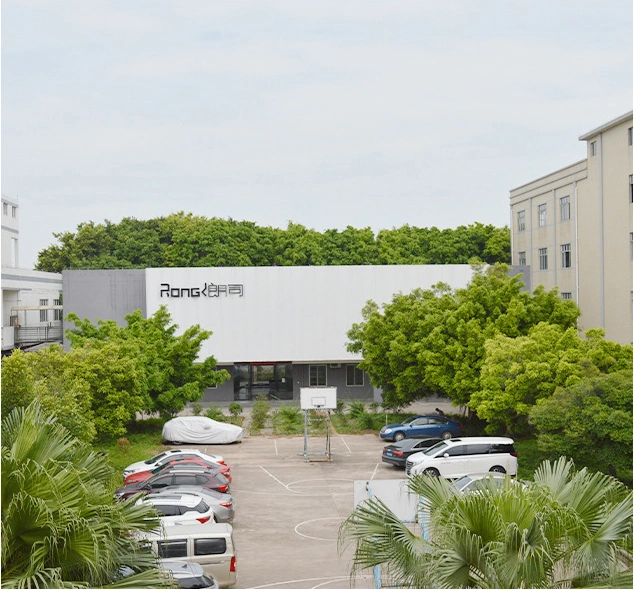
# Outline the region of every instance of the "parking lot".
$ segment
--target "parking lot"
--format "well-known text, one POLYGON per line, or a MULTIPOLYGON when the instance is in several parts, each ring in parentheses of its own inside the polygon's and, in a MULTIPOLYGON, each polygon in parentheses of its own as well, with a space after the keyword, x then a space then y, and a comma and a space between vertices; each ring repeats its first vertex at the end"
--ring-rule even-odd
POLYGON ((304 456, 304 437, 247 436, 241 443, 229 445, 209 445, 197 447, 206 452, 222 455, 230 466, 233 480, 231 490, 236 506, 234 535, 237 551, 237 588, 374 588, 372 575, 357 577, 352 584, 349 578, 351 547, 341 557, 337 543, 339 526, 351 513, 354 503, 353 481, 357 480, 406 479, 404 471, 381 462, 381 453, 384 443, 375 434, 335 436, 331 438, 331 462, 325 461, 326 439, 308 438, 308 463, 304 456))

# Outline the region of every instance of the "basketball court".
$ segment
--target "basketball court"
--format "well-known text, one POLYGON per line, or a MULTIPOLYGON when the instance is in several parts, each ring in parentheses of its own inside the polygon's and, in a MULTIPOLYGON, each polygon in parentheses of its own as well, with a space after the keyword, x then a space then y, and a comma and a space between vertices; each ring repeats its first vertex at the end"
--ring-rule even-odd
MULTIPOLYGON (((385 444, 376 434, 343 436, 333 435, 329 439, 330 460, 312 460, 313 456, 319 459, 326 447, 326 437, 317 438, 258 436, 245 438, 240 444, 201 447, 211 453, 222 454, 230 466, 233 479, 231 490, 236 506, 234 537, 237 549, 237 588, 375 588, 373 571, 349 581, 351 546, 340 556, 337 543, 339 527, 364 494, 378 494, 384 499, 392 497, 406 480, 405 471, 381 462, 381 451, 385 444)), ((404 505, 404 518, 412 511, 404 505)))

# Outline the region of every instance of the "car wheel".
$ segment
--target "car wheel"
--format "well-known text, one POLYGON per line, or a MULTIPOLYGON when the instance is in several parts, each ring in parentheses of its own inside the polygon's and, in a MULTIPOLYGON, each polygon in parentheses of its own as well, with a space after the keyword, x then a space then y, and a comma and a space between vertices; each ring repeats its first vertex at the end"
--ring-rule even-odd
POLYGON ((403 440, 405 438, 405 434, 401 432, 397 432, 394 436, 394 441, 398 442, 399 441, 403 440))
POLYGON ((423 471, 424 475, 432 477, 438 477, 440 474, 438 470, 434 468, 428 468, 423 471))
POLYGON ((490 470, 490 472, 496 473, 500 473, 505 474, 506 472, 506 470, 501 466, 493 466, 490 470))
POLYGON ((444 440, 447 440, 452 438, 452 434, 450 431, 446 431, 441 434, 443 435, 441 435, 444 440))

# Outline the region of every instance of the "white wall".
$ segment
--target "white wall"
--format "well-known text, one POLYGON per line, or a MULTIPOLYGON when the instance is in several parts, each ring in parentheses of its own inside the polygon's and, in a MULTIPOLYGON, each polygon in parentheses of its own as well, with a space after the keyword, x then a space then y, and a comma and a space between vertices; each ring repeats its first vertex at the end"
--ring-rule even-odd
POLYGON ((455 288, 465 287, 473 275, 469 265, 393 265, 387 266, 263 267, 146 269, 147 316, 151 316, 163 304, 168 308, 173 322, 179 325, 180 331, 194 324, 213 331, 213 335, 204 343, 201 357, 213 355, 220 364, 247 361, 341 362, 359 360, 359 356, 346 352, 347 334, 353 323, 361 321, 361 310, 369 298, 380 304, 390 302, 396 292, 408 293, 417 288, 426 289, 439 282, 444 282, 455 288), (207 285, 242 285, 244 295, 230 294, 214 297, 161 297, 161 283, 170 285, 170 289, 197 288, 201 290, 207 285))

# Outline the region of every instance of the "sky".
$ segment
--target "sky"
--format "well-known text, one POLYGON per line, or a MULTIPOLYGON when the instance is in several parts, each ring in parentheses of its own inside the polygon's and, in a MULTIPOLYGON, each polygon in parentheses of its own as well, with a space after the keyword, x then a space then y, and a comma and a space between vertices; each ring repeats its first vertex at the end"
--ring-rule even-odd
POLYGON ((242 220, 285 229, 291 221, 316 230, 355 228, 390 229, 405 226, 451 228, 478 222, 502 227, 509 224, 509 190, 586 158, 586 145, 578 136, 632 110, 632 0, 89 0, 1 0, 1 192, 19 203, 20 267, 33 268, 39 251, 58 242, 54 234, 76 231, 80 223, 160 218, 180 211, 210 218, 242 220))

